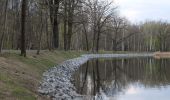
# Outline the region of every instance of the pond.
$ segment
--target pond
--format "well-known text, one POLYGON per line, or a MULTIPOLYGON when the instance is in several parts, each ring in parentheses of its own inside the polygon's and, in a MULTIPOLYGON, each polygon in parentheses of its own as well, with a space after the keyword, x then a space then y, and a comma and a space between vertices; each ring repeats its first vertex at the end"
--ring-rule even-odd
POLYGON ((145 58, 134 58, 102 59, 94 59, 89 61, 80 67, 78 71, 75 72, 73 76, 74 80, 73 84, 74 84, 77 90, 77 93, 83 95, 84 99, 87 100, 170 100, 170 59, 156 59, 149 57, 145 58))

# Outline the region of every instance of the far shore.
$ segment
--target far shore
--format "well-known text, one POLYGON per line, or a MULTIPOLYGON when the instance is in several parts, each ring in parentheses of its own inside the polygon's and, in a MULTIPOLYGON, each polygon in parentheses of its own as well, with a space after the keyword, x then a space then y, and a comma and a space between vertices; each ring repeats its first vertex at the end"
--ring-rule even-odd
POLYGON ((159 51, 154 53, 154 57, 158 59, 163 58, 170 58, 170 52, 161 52, 159 51))

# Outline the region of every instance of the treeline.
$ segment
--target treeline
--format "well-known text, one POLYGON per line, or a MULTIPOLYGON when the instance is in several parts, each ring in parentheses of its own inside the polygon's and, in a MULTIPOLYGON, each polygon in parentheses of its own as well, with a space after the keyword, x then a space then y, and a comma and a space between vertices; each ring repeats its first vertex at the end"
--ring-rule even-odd
POLYGON ((40 50, 44 49, 55 50, 53 49, 66 50, 84 50, 98 52, 99 50, 128 51, 166 51, 170 49, 168 40, 169 38, 170 24, 166 22, 160 21, 150 21, 136 25, 130 23, 127 19, 120 16, 118 11, 118 7, 114 3, 103 0, 1 0, 0 3, 0 50, 12 49, 16 50, 20 49, 31 50, 37 50, 37 54, 39 54, 40 50))

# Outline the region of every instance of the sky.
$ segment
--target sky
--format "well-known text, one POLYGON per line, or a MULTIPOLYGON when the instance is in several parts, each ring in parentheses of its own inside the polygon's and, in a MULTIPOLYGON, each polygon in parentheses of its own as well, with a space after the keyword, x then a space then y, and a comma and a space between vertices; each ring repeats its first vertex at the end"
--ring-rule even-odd
POLYGON ((118 7, 119 11, 121 16, 124 16, 133 23, 137 23, 142 22, 148 20, 158 20, 169 21, 170 23, 170 0, 114 0, 114 1, 118 7))

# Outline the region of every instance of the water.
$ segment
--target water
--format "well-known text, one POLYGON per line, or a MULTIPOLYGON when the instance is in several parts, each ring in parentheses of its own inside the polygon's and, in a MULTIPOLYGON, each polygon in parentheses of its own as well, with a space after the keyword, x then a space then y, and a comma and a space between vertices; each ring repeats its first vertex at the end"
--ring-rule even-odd
POLYGON ((84 99, 87 100, 170 100, 170 59, 165 59, 143 58, 133 58, 125 59, 121 58, 123 59, 94 59, 81 66, 79 70, 73 75, 74 80, 75 78, 74 84, 77 89, 77 92, 82 95, 84 95, 84 99))

